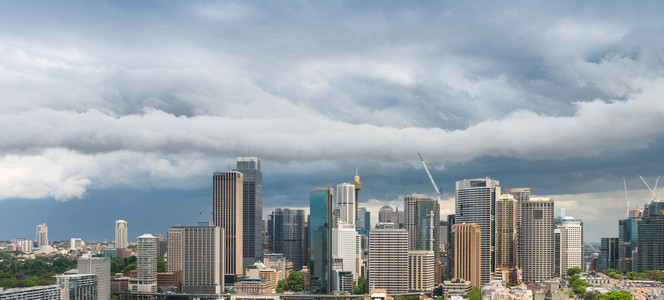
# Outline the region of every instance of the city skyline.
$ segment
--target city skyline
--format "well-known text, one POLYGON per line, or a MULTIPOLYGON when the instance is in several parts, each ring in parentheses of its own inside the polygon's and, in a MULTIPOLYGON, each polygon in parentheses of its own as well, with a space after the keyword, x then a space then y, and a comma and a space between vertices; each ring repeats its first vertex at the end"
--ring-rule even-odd
POLYGON ((212 221, 212 185, 210 173, 234 168, 237 156, 259 156, 263 176, 262 217, 277 208, 307 209, 311 189, 352 182, 356 166, 363 181, 358 205, 370 209, 375 224, 382 205, 402 208, 404 195, 436 196, 416 153, 422 153, 438 185, 442 186, 441 217, 454 213, 454 183, 459 180, 488 177, 500 181, 502 188, 530 188, 533 197, 553 197, 555 206, 584 221, 584 240, 598 243, 601 237, 618 236, 615 220, 627 217, 622 178, 627 177, 629 203, 643 207, 652 197, 636 174, 641 174, 652 184, 664 171, 664 101, 660 101, 664 79, 660 40, 662 4, 647 1, 637 5, 596 2, 544 4, 518 3, 514 4, 330 2, 303 6, 293 3, 118 3, 101 1, 92 3, 62 2, 58 4, 8 3, 0 5, 0 83, 5 101, 0 102, 0 125, 11 130, 3 134, 0 149, 0 191, 0 240, 33 237, 36 224, 48 223, 50 241, 66 241, 75 236, 87 241, 113 240, 113 221, 127 220, 129 242, 146 232, 165 234, 172 225, 212 221))

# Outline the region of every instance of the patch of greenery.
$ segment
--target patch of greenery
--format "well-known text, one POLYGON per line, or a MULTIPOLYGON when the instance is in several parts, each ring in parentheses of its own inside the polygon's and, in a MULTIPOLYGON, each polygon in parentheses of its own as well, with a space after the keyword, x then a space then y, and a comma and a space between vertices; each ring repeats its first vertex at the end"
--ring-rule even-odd
POLYGON ((24 287, 50 285, 54 283, 53 276, 64 273, 65 271, 76 268, 76 262, 66 257, 59 255, 48 257, 40 257, 33 259, 22 259, 15 256, 11 253, 0 253, 0 287, 7 288, 24 287))

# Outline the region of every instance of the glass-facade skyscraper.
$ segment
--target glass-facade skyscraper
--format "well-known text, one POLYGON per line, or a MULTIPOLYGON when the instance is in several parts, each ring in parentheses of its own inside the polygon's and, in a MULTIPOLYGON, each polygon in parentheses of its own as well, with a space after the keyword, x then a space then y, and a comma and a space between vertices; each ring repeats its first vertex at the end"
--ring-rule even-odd
POLYGON ((415 250, 423 250, 439 252, 440 242, 440 207, 438 201, 432 198, 427 199, 418 199, 415 203, 415 250))
POLYGON ((330 281, 332 277, 331 272, 331 262, 332 258, 331 247, 332 240, 331 231, 333 203, 333 190, 330 186, 326 188, 316 188, 310 194, 310 224, 309 228, 310 250, 310 260, 309 264, 312 281, 317 280, 319 288, 318 290, 322 292, 329 293, 331 288, 330 281))
POLYGON ((262 240, 264 225, 262 219, 262 183, 261 160, 256 157, 237 157, 237 170, 243 174, 243 267, 245 268, 253 263, 262 259, 262 240))
POLYGON ((650 202, 646 207, 644 211, 644 219, 638 222, 638 232, 637 243, 638 247, 637 264, 637 272, 643 272, 647 270, 659 270, 664 269, 664 202, 650 202))
POLYGON ((300 271, 305 263, 303 260, 303 254, 304 250, 302 246, 304 237, 304 223, 305 221, 304 210, 287 209, 275 209, 273 216, 273 222, 274 226, 273 230, 274 236, 274 249, 275 253, 282 253, 286 259, 292 262, 294 270, 300 271))

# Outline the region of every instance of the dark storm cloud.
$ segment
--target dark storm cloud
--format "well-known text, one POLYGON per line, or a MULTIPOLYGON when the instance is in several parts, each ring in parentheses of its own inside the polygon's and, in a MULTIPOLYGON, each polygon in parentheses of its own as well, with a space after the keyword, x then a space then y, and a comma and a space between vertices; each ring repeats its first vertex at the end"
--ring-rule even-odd
MULTIPOLYGON (((366 200, 398 203, 400 197, 413 192, 426 193, 431 189, 417 164, 416 153, 421 152, 439 172, 444 191, 452 191, 455 179, 492 176, 509 186, 531 186, 538 195, 576 195, 605 200, 607 189, 620 190, 613 180, 634 172, 655 175, 662 168, 655 159, 664 138, 664 66, 662 4, 656 1, 633 4, 594 2, 558 2, 554 3, 434 2, 111 2, 3 3, 0 12, 0 128, 10 128, 0 135, 0 174, 11 174, 0 177, 0 199, 29 199, 51 197, 61 200, 85 197, 86 193, 127 188, 159 191, 167 187, 197 191, 209 186, 209 172, 232 165, 235 156, 245 154, 250 147, 266 164, 266 206, 306 205, 310 188, 350 180, 357 165, 367 183, 366 200)), ((585 207, 564 199, 572 207, 585 207)))

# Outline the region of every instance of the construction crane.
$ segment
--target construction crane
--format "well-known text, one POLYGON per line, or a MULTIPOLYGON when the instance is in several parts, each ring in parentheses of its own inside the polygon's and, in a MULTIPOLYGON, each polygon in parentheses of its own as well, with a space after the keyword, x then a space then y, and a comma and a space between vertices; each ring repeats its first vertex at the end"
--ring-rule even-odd
POLYGON ((437 186, 435 181, 430 172, 427 166, 425 161, 420 153, 418 153, 418 155, 421 160, 421 162, 433 186, 436 193, 436 196, 438 200, 441 200, 441 197, 442 193, 437 186))
POLYGON ((653 198, 653 201, 659 201, 657 195, 657 187, 660 176, 658 176, 655 183, 654 188, 652 188, 644 178, 640 175, 638 175, 638 176, 646 186, 652 194, 653 198))
POLYGON ((595 250, 594 254, 598 257, 600 253, 601 252, 597 249, 591 244, 587 241, 586 242, 586 243, 594 252, 595 250))
POLYGON ((627 178, 623 177, 624 188, 625 196, 627 204, 627 209, 629 213, 630 205, 630 204, 627 192, 626 181, 626 179, 627 178))

